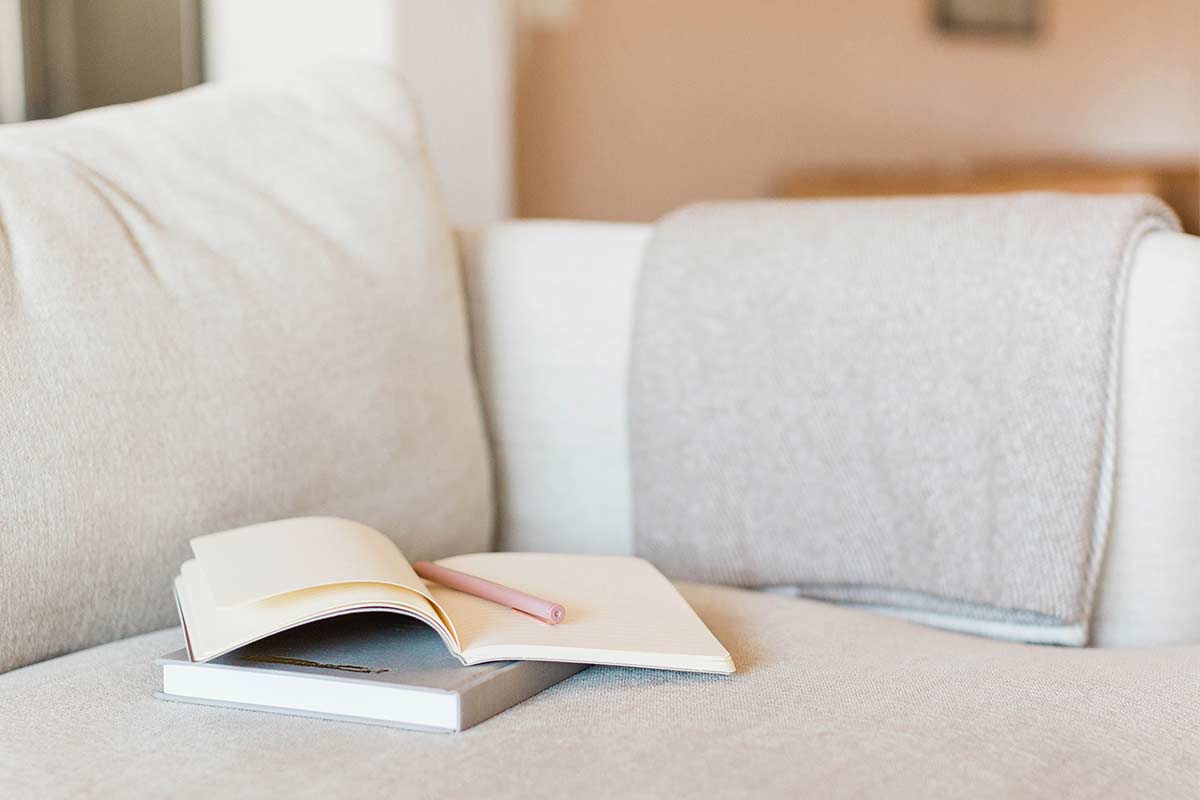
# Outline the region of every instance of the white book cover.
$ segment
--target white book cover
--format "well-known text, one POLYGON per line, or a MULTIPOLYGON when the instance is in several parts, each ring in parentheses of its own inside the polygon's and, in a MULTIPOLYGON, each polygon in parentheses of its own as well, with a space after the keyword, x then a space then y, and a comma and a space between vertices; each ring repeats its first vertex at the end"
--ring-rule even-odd
POLYGON ((511 707, 585 668, 582 664, 510 660, 465 667, 449 653, 439 634, 426 624, 406 616, 386 613, 362 613, 321 620, 276 634, 206 662, 191 662, 185 649, 167 655, 157 661, 163 668, 163 691, 157 696, 169 700, 388 725, 426 731, 453 732, 463 730, 511 707))

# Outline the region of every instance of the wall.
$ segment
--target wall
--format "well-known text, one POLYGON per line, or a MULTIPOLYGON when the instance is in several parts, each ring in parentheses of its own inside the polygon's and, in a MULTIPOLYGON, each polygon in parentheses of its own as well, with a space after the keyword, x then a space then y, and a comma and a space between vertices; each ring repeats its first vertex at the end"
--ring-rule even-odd
POLYGON ((330 0, 206 0, 203 4, 204 74, 208 80, 224 80, 232 77, 270 74, 328 58, 350 56, 380 60, 393 60, 398 56, 399 10, 393 0, 348 0, 342 8, 330 0))
POLYGON ((768 194, 790 170, 833 166, 948 165, 979 158, 1072 157, 1193 161, 1200 150, 1200 3, 1195 0, 1043 0, 1047 14, 1041 38, 1033 43, 946 39, 933 32, 923 0, 714 0, 701 5, 668 0, 575 0, 576 14, 560 26, 526 28, 521 32, 517 103, 519 214, 526 216, 562 216, 607 219, 651 219, 687 201, 768 194))
POLYGON ((511 50, 511 3, 507 0, 231 0, 206 0, 203 5, 205 77, 213 80, 284 71, 328 58, 345 56, 398 63, 422 107, 434 166, 440 178, 452 220, 461 224, 477 224, 511 216, 513 204, 511 50))
POLYGON ((407 0, 401 4, 401 65, 421 104, 434 161, 446 190, 452 217, 459 223, 479 224, 512 216, 515 204, 513 121, 513 5, 505 0, 407 0))

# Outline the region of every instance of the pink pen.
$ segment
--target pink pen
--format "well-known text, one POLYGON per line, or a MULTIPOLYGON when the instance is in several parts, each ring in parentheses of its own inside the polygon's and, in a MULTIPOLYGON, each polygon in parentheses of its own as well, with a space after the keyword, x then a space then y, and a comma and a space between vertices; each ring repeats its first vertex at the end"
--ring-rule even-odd
POLYGON ((562 605, 527 594, 506 586, 429 562, 422 561, 413 564, 413 569, 420 577, 483 599, 526 613, 552 625, 562 622, 565 618, 565 610, 562 605))

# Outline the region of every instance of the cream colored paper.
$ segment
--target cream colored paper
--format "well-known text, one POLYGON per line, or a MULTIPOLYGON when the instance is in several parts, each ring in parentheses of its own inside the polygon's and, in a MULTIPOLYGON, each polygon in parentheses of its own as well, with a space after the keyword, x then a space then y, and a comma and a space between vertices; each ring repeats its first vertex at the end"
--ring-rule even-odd
POLYGON ((463 659, 467 664, 512 659, 567 661, 715 672, 733 672, 730 656, 673 586, 651 563, 635 557, 522 553, 481 553, 442 559, 436 563, 563 604, 567 611, 564 622, 553 626, 502 606, 432 583, 428 587, 449 617, 455 621, 463 659))
POLYGON ((193 538, 190 544, 203 570, 213 600, 219 607, 231 607, 314 586, 353 582, 394 584, 424 594, 425 587, 408 562, 389 539, 374 529, 352 521, 328 517, 309 517, 270 522, 193 538))
POLYGON ((351 583, 319 586, 229 608, 218 607, 209 591, 200 564, 193 560, 184 563, 174 585, 190 654, 193 660, 205 661, 261 638, 315 620, 340 614, 377 610, 393 611, 417 617, 435 629, 452 652, 457 652, 457 643, 453 627, 445 623, 438 611, 427 599, 409 589, 382 583, 351 583))
POLYGON ((184 563, 175 585, 191 658, 204 661, 265 636, 321 618, 363 611, 392 611, 420 618, 438 631, 450 651, 466 664, 505 660, 546 660, 723 673, 735 671, 729 655, 666 578, 646 560, 628 557, 517 553, 484 553, 446 558, 437 563, 564 604, 568 615, 555 627, 511 609, 418 578, 389 540, 366 526, 334 518, 301 518, 242 528, 192 540, 197 559, 184 563))

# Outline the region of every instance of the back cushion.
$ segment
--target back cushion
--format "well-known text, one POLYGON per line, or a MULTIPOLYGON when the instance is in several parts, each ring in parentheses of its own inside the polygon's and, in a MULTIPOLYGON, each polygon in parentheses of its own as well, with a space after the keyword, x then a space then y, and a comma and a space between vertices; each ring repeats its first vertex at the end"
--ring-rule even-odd
POLYGON ((632 520, 626 402, 630 339, 636 282, 650 227, 645 225, 562 221, 515 221, 461 232, 460 240, 475 353, 475 362, 493 446, 497 493, 498 545, 505 550, 622 554, 632 552, 632 520))
POLYGON ((0 130, 0 671, 175 622, 170 580, 189 553, 186 541, 197 534, 293 515, 324 514, 353 518, 385 532, 413 560, 489 548, 492 522, 489 463, 469 357, 464 306, 452 240, 425 156, 414 111, 396 75, 381 67, 336 65, 273 86, 206 87, 146 103, 0 130))

